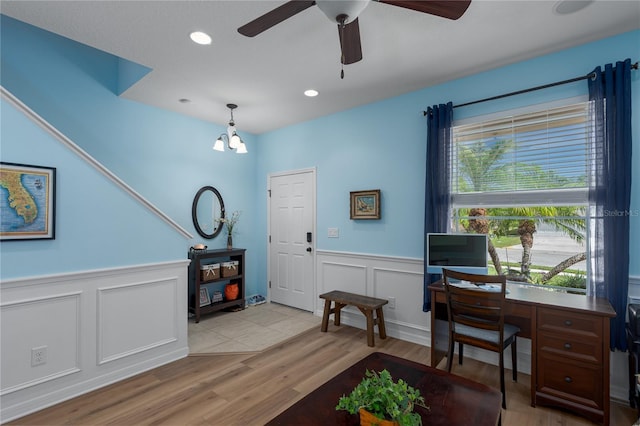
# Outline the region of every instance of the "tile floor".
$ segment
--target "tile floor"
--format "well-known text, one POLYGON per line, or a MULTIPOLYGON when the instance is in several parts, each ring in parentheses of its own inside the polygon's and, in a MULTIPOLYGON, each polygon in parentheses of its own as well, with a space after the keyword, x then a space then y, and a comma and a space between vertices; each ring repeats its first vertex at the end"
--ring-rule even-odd
POLYGON ((320 330, 321 318, 309 312, 274 303, 265 303, 258 305, 250 306, 239 312, 220 312, 200 317, 200 322, 196 324, 193 319, 189 319, 188 330, 188 341, 191 354, 241 352, 249 352, 260 351, 303 332, 316 327, 320 330))

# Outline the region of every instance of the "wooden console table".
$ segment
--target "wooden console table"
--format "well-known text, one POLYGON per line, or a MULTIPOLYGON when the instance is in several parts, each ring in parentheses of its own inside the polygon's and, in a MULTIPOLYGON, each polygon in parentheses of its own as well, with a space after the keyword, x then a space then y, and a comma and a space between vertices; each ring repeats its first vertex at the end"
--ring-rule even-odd
MULTIPOLYGON (((514 284, 507 284, 505 321, 519 326, 521 331, 518 336, 531 338, 531 406, 544 405, 560 407, 572 411, 593 421, 608 425, 610 416, 610 319, 617 315, 607 299, 550 291, 514 284)), ((431 292, 431 364, 434 368, 446 356, 448 343, 448 328, 445 293, 441 281, 428 286, 431 292)))
POLYGON ((500 423, 502 397, 499 391, 482 384, 418 363, 383 353, 374 352, 336 376, 309 394, 269 422, 267 426, 284 425, 330 425, 334 426, 349 425, 360 425, 358 415, 352 415, 345 411, 335 411, 340 397, 348 394, 363 378, 367 369, 377 371, 388 370, 394 380, 402 379, 411 386, 421 391, 429 410, 416 406, 416 410, 423 419, 423 424, 431 426, 470 425, 479 426, 495 426, 500 423))
POLYGON ((238 248, 234 248, 230 250, 224 249, 220 249, 197 251, 189 251, 188 256, 191 261, 189 268, 189 312, 193 313, 197 324, 200 320, 201 315, 216 312, 226 308, 236 307, 244 310, 245 298, 245 249, 238 248), (223 290, 225 284, 232 282, 238 283, 239 292, 238 297, 232 300, 225 300, 201 305, 199 300, 200 290, 206 286, 223 290), (237 268, 233 275, 229 276, 222 276, 222 274, 216 277, 208 279, 202 279, 200 271, 201 265, 230 260, 239 262, 237 268))

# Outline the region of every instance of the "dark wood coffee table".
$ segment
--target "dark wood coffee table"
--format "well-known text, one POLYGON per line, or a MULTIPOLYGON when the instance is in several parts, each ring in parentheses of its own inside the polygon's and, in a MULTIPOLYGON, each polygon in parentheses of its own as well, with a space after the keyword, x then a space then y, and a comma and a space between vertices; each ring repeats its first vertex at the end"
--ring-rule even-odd
POLYGON ((378 371, 386 369, 390 372, 394 380, 402 379, 412 386, 420 390, 429 410, 419 407, 415 410, 423 417, 423 424, 431 426, 443 425, 450 426, 463 425, 486 426, 495 426, 500 423, 501 411, 501 393, 497 390, 476 382, 422 364, 379 352, 375 352, 345 370, 306 396, 272 420, 266 425, 359 425, 358 415, 351 415, 344 411, 335 411, 340 396, 348 394, 363 379, 366 369, 378 371))

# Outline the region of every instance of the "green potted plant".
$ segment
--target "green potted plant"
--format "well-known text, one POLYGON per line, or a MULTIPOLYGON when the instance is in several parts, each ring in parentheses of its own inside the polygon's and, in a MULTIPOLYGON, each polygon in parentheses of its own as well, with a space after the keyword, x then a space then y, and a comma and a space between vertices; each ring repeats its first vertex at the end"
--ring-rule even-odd
POLYGON ((374 371, 367 370, 364 378, 353 390, 350 395, 341 397, 335 410, 345 410, 352 414, 360 414, 361 425, 370 424, 384 425, 387 420, 389 425, 394 424, 401 426, 411 426, 422 425, 422 420, 419 414, 413 411, 415 405, 421 406, 428 409, 423 398, 418 390, 410 386, 402 379, 394 382, 389 372, 385 369, 378 373, 374 371), (369 413, 378 418, 372 422, 366 418, 369 413))

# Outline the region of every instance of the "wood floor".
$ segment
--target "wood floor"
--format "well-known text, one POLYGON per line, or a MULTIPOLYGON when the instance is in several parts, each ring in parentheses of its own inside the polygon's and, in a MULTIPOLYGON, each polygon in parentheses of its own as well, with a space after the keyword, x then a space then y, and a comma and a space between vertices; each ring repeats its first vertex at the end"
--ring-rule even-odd
MULTIPOLYGON (((366 346, 366 331, 346 326, 336 327, 331 323, 328 333, 312 330, 256 354, 194 355, 44 410, 10 423, 16 425, 238 425, 246 426, 262 425, 326 381, 368 354, 376 350, 429 364, 429 351, 427 347, 391 338, 383 340, 376 337, 376 348, 366 346)), ((529 403, 529 376, 520 373, 517 384, 507 380, 507 410, 503 411, 503 426, 592 425, 588 421, 563 411, 542 407, 532 408, 529 403)), ((497 367, 467 359, 462 367, 454 364, 454 373, 498 388, 497 367)), ((636 419, 635 411, 624 405, 613 403, 611 425, 632 425, 636 419)))

